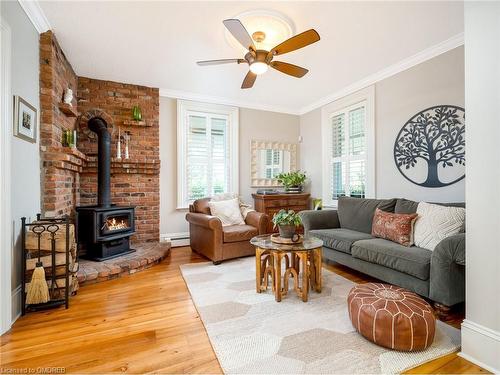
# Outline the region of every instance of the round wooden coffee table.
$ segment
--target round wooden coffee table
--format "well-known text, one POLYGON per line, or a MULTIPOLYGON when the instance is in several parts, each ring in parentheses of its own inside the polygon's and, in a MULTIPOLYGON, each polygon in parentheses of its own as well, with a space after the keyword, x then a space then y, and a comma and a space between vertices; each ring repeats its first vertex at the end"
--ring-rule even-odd
POLYGON ((320 293, 322 288, 321 271, 323 242, 319 239, 314 237, 305 237, 301 243, 289 245, 282 244, 271 241, 270 235, 260 235, 252 238, 250 242, 256 247, 256 291, 259 293, 268 289, 269 279, 271 279, 272 290, 275 294, 275 301, 280 302, 283 296, 287 294, 288 288, 289 278, 293 276, 294 289, 298 296, 302 298, 302 301, 307 302, 309 289, 311 286, 316 292, 320 293), (284 259, 284 269, 282 265, 284 259))

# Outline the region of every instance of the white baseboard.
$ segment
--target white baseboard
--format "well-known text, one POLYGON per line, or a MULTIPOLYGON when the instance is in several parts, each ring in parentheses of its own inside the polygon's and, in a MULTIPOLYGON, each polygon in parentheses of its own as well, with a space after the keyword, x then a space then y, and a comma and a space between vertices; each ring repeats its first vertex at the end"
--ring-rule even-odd
POLYGON ((496 374, 500 373, 500 332, 466 319, 462 324, 461 334, 462 336, 462 347, 461 352, 457 354, 463 358, 491 372, 496 374))
POLYGON ((171 246, 174 247, 189 246, 190 244, 189 236, 189 232, 179 232, 177 233, 171 233, 161 234, 160 237, 160 241, 166 241, 171 242, 171 246))
POLYGON ((21 315, 21 302, 22 304, 21 297, 22 299, 21 292, 21 284, 12 291, 12 306, 11 304, 12 310, 12 325, 21 315))

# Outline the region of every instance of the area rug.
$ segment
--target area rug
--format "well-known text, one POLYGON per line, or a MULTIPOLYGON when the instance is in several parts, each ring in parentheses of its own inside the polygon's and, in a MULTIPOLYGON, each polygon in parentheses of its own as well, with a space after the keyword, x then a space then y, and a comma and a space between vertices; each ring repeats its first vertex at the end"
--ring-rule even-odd
POLYGON ((308 303, 301 302, 292 289, 280 303, 275 302, 272 292, 258 294, 255 290, 255 259, 251 257, 225 262, 215 267, 212 263, 203 263, 183 265, 181 270, 194 302, 207 331, 209 338, 223 370, 226 374, 255 374, 284 373, 288 374, 375 373, 398 373, 458 350, 460 346, 460 331, 438 321, 434 342, 427 350, 413 353, 392 351, 373 344, 356 333, 349 319, 346 302, 346 298, 354 283, 323 268, 323 289, 321 293, 310 292, 308 303))

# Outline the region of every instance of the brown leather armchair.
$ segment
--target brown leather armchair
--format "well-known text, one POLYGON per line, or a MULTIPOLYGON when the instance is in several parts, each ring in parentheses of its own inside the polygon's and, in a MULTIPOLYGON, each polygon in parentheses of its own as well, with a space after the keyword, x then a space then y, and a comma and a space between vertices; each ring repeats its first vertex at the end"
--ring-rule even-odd
POLYGON ((219 264, 224 260, 246 256, 255 255, 255 249, 248 240, 257 235, 266 233, 268 222, 268 218, 266 214, 253 211, 248 213, 245 220, 245 225, 233 225, 223 227, 219 218, 210 215, 210 209, 208 203, 211 198, 204 198, 194 201, 189 208, 190 212, 186 214, 186 219, 189 223, 190 237, 190 245, 192 250, 212 260, 214 264, 219 264))

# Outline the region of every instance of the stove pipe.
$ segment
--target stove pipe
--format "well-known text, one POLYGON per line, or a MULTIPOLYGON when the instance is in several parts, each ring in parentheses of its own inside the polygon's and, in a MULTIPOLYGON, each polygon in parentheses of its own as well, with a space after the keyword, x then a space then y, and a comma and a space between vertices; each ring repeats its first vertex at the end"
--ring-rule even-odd
POLYGON ((110 148, 111 136, 107 129, 107 125, 106 121, 99 117, 94 117, 88 121, 88 128, 97 134, 98 138, 98 205, 101 207, 111 207, 110 190, 110 164, 111 152, 110 148))

